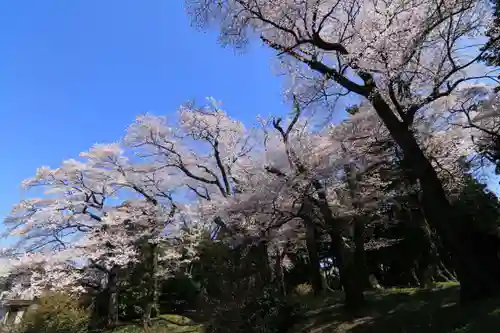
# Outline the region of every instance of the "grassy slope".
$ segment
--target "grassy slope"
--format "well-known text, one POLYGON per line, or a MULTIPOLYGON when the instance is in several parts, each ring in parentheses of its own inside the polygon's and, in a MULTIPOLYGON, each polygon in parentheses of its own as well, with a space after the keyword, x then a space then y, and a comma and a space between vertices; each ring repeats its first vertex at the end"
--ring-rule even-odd
POLYGON ((298 301, 305 304, 306 310, 300 323, 294 328, 293 333, 327 333, 331 332, 354 333, 366 333, 370 332, 381 333, 391 332, 412 333, 479 333, 500 332, 500 299, 490 300, 464 306, 458 305, 458 285, 441 285, 435 288, 427 290, 409 289, 392 289, 367 294, 368 306, 356 316, 348 316, 339 305, 341 300, 339 295, 331 294, 321 299, 304 298, 298 301))
MULTIPOLYGON (((154 319, 153 324, 148 333, 203 333, 202 326, 185 317, 180 316, 176 315, 162 315, 158 318, 154 319)), ((145 331, 142 327, 135 325, 129 325, 120 327, 112 331, 112 333, 142 333, 145 331)))
MULTIPOLYGON (((290 333, 438 333, 481 333, 500 332, 500 299, 495 299, 462 306, 458 305, 458 285, 441 285, 435 288, 423 290, 415 289, 393 289, 368 293, 366 297, 368 301, 367 308, 355 316, 348 315, 343 311, 341 293, 331 293, 320 298, 304 297, 295 299, 304 309, 302 316, 298 319, 298 323, 290 333)), ((149 333, 203 333, 202 327, 184 317, 172 315, 164 315, 155 321, 153 327, 149 333)), ((117 329, 112 333, 142 333, 143 329, 137 326, 130 325, 117 329)))

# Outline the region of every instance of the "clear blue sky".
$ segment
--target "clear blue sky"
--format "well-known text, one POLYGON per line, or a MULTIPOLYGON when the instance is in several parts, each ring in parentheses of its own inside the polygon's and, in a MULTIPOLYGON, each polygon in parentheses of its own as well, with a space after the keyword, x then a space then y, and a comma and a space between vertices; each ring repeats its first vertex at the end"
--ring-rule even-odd
POLYGON ((237 56, 231 49, 223 49, 218 45, 215 31, 203 33, 192 29, 183 7, 183 0, 10 0, 0 1, 0 116, 0 222, 21 196, 20 181, 33 175, 37 167, 45 164, 56 168, 64 159, 74 157, 97 142, 115 141, 122 136, 127 125, 140 113, 151 112, 158 114, 173 112, 181 103, 193 98, 200 100, 209 95, 222 100, 227 111, 244 122, 253 120, 256 114, 279 114, 289 110, 282 102, 280 80, 271 74, 268 58, 270 54, 255 46, 247 54, 237 56))
POLYGON ((215 31, 202 33, 190 27, 190 22, 184 11, 182 0, 18 0, 0 1, 0 145, 0 221, 21 197, 20 183, 24 178, 32 176, 39 165, 57 167, 62 160, 75 156, 97 142, 115 141, 122 136, 126 127, 138 114, 148 112, 164 114, 174 111, 182 103, 193 98, 201 101, 206 96, 212 96, 223 101, 226 111, 244 121, 253 120, 256 114, 281 113, 288 109, 282 103, 280 80, 272 75, 268 59, 269 54, 256 47, 243 55, 235 55, 231 49, 223 49, 217 44, 215 31))

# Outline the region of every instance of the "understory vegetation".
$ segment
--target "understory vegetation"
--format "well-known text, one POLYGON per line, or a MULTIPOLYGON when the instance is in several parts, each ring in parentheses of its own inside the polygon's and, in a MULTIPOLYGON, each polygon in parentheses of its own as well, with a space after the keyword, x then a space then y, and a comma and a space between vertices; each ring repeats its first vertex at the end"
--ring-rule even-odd
MULTIPOLYGON (((110 329, 108 333, 193 333, 214 332, 278 332, 301 333, 328 333, 332 332, 345 333, 384 332, 427 333, 468 333, 495 332, 500 324, 500 299, 496 298, 470 304, 459 304, 459 286, 455 283, 440 283, 425 289, 415 288, 393 288, 366 292, 367 306, 355 312, 346 312, 342 305, 344 297, 340 291, 328 291, 319 296, 294 294, 282 301, 287 307, 286 311, 273 313, 274 309, 263 303, 256 304, 254 311, 245 314, 252 318, 242 318, 242 307, 231 309, 201 323, 180 315, 159 315, 152 320, 150 327, 144 328, 140 321, 129 321, 118 324, 116 328, 110 329)), ((42 298, 38 309, 28 313, 23 322, 15 331, 21 333, 88 333, 89 316, 86 310, 65 295, 55 294, 42 298)))

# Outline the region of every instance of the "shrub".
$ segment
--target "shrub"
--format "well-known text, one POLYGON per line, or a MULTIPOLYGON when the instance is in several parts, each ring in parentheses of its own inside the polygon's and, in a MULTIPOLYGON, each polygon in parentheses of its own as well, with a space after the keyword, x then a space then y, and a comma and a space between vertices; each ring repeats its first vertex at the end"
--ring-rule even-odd
POLYGON ((198 287, 191 277, 183 274, 178 274, 162 283, 161 292, 159 296, 159 307, 160 313, 172 313, 183 314, 197 309, 199 294, 200 292, 198 287))
POLYGON ((253 244, 231 247, 221 242, 208 244, 200 252, 199 258, 192 272, 193 278, 200 285, 198 312, 202 321, 206 323, 206 333, 274 333, 287 332, 294 319, 293 307, 290 307, 279 291, 278 285, 273 281, 271 269, 268 261, 266 244, 253 244))
POLYGON ((287 332, 293 323, 296 312, 294 307, 290 306, 272 287, 268 287, 263 290, 258 291, 254 289, 254 294, 239 295, 234 297, 232 301, 220 302, 214 305, 212 314, 207 325, 207 333, 276 333, 287 332))
POLYGON ((87 332, 88 321, 89 317, 88 312, 80 306, 77 298, 66 294, 58 293, 53 293, 41 297, 36 307, 28 310, 21 324, 17 327, 16 332, 23 333, 83 333, 87 332))

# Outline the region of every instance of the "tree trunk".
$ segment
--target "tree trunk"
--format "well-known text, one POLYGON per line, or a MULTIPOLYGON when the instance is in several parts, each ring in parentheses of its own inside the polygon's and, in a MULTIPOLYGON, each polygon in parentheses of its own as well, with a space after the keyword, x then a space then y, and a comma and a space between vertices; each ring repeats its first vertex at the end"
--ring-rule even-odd
POLYGON ((269 259, 268 246, 268 242, 261 242, 253 248, 255 255, 257 267, 259 282, 262 286, 266 285, 272 281, 272 269, 271 264, 269 259))
POLYGON ((359 281, 358 282, 363 290, 370 290, 375 288, 370 281, 368 269, 366 259, 366 255, 364 246, 365 242, 365 223, 361 216, 356 216, 354 222, 354 235, 355 251, 354 258, 357 272, 356 275, 359 281))
POLYGON ((317 192, 318 198, 319 209, 324 220, 329 229, 331 240, 333 255, 336 261, 342 286, 343 286, 345 297, 345 304, 347 309, 354 312, 361 308, 365 303, 363 290, 359 284, 357 283, 355 262, 353 252, 348 249, 342 236, 342 229, 338 222, 334 218, 333 213, 328 203, 325 187, 318 181, 314 181, 313 186, 317 192))
POLYGON ((359 279, 355 278, 357 273, 354 255, 354 251, 348 248, 347 245, 340 234, 334 232, 330 234, 332 243, 331 244, 333 253, 339 272, 340 281, 344 292, 345 300, 345 305, 348 311, 354 312, 363 307, 365 301, 363 293, 363 289, 359 283, 359 279))
POLYGON ((357 173, 352 164, 344 165, 344 169, 346 176, 346 180, 348 187, 350 199, 352 203, 352 207, 354 208, 354 231, 353 235, 355 247, 354 259, 357 270, 356 275, 360 287, 364 290, 368 290, 373 289, 369 277, 368 269, 366 261, 366 255, 364 247, 365 239, 365 222, 360 201, 357 173))
POLYGON ((109 299, 108 294, 106 289, 98 291, 94 296, 93 294, 93 299, 90 318, 88 326, 88 331, 94 333, 101 332, 105 329, 108 322, 107 317, 108 319, 108 311, 109 311, 108 307, 109 299))
POLYGON ((441 182, 429 159, 425 155, 407 125, 399 120, 394 114, 391 109, 378 93, 373 92, 370 99, 377 113, 385 124, 394 140, 402 150, 405 158, 409 160, 414 171, 419 180, 422 193, 422 202, 425 216, 427 221, 437 232, 443 243, 450 251, 456 264, 458 277, 461 285, 461 301, 468 301, 490 297, 500 294, 500 261, 497 250, 498 240, 478 231, 473 231, 473 227, 467 220, 459 224, 459 218, 454 214, 450 203, 447 198, 441 182))
POLYGON ((108 277, 107 288, 108 305, 106 323, 106 327, 110 328, 115 326, 118 322, 118 289, 119 267, 115 265, 109 272, 108 277))
POLYGON ((433 237, 430 227, 425 219, 421 219, 421 225, 420 227, 424 237, 426 244, 426 248, 424 252, 425 253, 421 261, 419 276, 419 284, 421 288, 426 288, 431 286, 438 271, 437 267, 439 263, 439 256, 433 237))
POLYGON ((278 289, 278 291, 281 296, 285 296, 285 286, 283 270, 282 261, 282 256, 279 249, 276 249, 276 252, 274 260, 274 269, 275 283, 278 289))
POLYGON ((317 230, 313 222, 312 222, 309 217, 309 221, 305 221, 306 235, 306 245, 308 253, 309 261, 309 268, 310 280, 313 290, 315 296, 319 295, 323 290, 323 283, 320 268, 320 261, 318 253, 317 244, 317 230))
POLYGON ((157 299, 158 279, 157 273, 158 267, 158 244, 149 244, 149 253, 147 253, 148 258, 147 273, 147 294, 145 298, 144 312, 142 320, 144 329, 148 329, 151 325, 151 319, 152 311, 157 303, 157 299))

